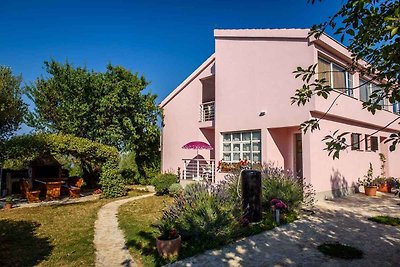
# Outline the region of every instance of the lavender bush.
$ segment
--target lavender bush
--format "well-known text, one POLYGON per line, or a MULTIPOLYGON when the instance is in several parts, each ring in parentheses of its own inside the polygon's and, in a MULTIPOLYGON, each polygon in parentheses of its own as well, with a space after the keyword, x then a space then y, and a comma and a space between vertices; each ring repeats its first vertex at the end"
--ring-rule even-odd
POLYGON ((193 247, 189 250, 193 251, 194 248, 199 251, 225 243, 228 238, 232 235, 231 231, 238 224, 238 220, 232 211, 236 205, 235 200, 230 194, 225 184, 211 185, 197 183, 186 186, 182 196, 175 198, 174 203, 164 213, 160 223, 172 225, 176 229, 182 237, 183 245, 193 247))
POLYGON ((262 192, 263 204, 266 208, 270 208, 270 201, 275 198, 281 200, 287 204, 289 210, 294 211, 298 210, 301 206, 312 207, 315 201, 315 192, 313 189, 311 184, 306 182, 304 178, 299 177, 293 172, 289 170, 284 170, 283 168, 277 167, 272 164, 268 164, 264 166, 262 173, 262 192))
MULTIPOLYGON (((313 189, 311 184, 306 182, 304 178, 300 178, 293 172, 289 170, 284 170, 283 168, 277 167, 272 164, 265 164, 262 169, 262 201, 265 212, 266 211, 270 210, 270 201, 273 199, 279 199, 288 205, 288 211, 297 211, 302 205, 309 208, 313 206, 315 201, 315 192, 313 189)), ((233 197, 237 197, 240 202, 241 194, 241 185, 237 183, 240 176, 239 172, 235 173, 229 174, 225 177, 224 185, 225 183, 228 191, 233 197)))

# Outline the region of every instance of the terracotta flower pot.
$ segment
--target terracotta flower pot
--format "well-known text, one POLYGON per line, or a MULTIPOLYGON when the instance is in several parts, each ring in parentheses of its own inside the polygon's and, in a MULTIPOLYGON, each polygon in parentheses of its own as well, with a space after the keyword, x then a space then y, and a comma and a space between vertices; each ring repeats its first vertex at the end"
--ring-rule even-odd
POLYGON ((377 188, 376 186, 364 186, 365 195, 370 196, 376 196, 377 188))
POLYGON ((381 192, 387 193, 391 193, 391 186, 387 183, 383 183, 379 185, 378 190, 381 192))
POLYGON ((12 203, 6 203, 4 207, 5 210, 9 210, 12 209, 12 203))
POLYGON ((163 240, 159 238, 158 237, 156 241, 157 249, 159 255, 165 258, 176 256, 178 255, 180 249, 181 243, 181 237, 180 234, 177 238, 170 240, 163 240))

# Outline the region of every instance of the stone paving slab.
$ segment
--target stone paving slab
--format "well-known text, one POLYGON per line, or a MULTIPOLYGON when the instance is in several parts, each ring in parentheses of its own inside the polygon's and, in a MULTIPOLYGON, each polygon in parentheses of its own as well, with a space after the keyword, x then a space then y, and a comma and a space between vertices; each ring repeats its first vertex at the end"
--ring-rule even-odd
POLYGON ((400 199, 388 194, 380 194, 376 197, 367 197, 362 194, 356 194, 348 197, 331 201, 323 201, 317 204, 315 214, 304 216, 296 222, 240 240, 221 249, 207 251, 203 254, 174 263, 170 266, 259 266, 385 266, 400 266, 400 227, 387 226, 368 221, 368 217, 378 215, 389 215, 400 218, 400 199), (344 260, 332 258, 324 255, 317 250, 317 246, 325 242, 337 242, 360 248, 364 253, 363 259, 355 260, 344 260))
POLYGON ((95 223, 95 229, 94 242, 96 250, 96 266, 100 267, 127 266, 136 266, 136 265, 130 254, 128 249, 125 244, 124 234, 118 225, 118 220, 117 216, 119 207, 128 202, 152 196, 155 194, 153 193, 140 196, 114 201, 103 206, 98 213, 98 218, 95 223))

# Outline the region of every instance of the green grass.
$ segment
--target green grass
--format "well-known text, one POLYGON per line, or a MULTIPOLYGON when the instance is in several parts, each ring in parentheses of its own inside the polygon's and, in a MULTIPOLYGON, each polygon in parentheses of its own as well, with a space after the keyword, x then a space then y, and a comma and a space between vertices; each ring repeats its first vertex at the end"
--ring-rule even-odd
POLYGON ((360 250, 356 248, 338 243, 325 243, 323 244, 318 246, 318 250, 324 254, 333 257, 345 259, 359 259, 363 257, 363 252, 360 250))
POLYGON ((10 211, 0 211, 0 266, 94 266, 95 254, 95 249, 93 244, 94 228, 94 223, 97 217, 97 213, 100 207, 111 200, 102 199, 95 201, 54 206, 45 206, 29 208, 14 209, 10 211))
MULTIPOLYGON (((95 249, 93 244, 94 230, 94 223, 97 218, 98 210, 105 204, 114 199, 101 199, 99 200, 82 203, 65 204, 54 206, 46 206, 27 208, 13 209, 9 211, 0 210, 0 266, 90 266, 94 266, 95 254, 95 249)), ((127 197, 140 196, 149 192, 139 191, 134 189, 128 191, 127 197)))
POLYGON ((376 217, 371 217, 367 219, 369 220, 377 223, 394 226, 399 226, 400 224, 400 218, 387 216, 374 216, 376 217))
POLYGON ((151 266, 159 266, 167 262, 158 257, 155 241, 158 234, 157 229, 152 225, 162 216, 162 212, 173 200, 173 198, 166 196, 153 196, 141 200, 130 202, 120 207, 118 216, 119 220, 119 224, 125 233, 127 245, 134 259, 140 261, 138 265, 151 266))

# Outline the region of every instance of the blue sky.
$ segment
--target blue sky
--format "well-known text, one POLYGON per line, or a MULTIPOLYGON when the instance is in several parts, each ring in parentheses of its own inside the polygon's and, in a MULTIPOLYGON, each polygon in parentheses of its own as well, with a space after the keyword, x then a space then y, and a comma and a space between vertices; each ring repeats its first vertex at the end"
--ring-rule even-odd
POLYGON ((43 61, 52 58, 61 61, 67 60, 76 66, 86 65, 90 69, 104 71, 107 63, 123 66, 146 77, 151 83, 148 89, 157 94, 159 103, 166 96, 214 51, 213 29, 220 28, 307 28, 322 21, 337 11, 341 1, 326 0, 315 5, 307 4, 307 0, 268 0, 258 1, 214 0, 192 1, 188 0, 154 1, 130 1, 126 0, 98 1, 19 0, 0 0, 0 23, 1 27, 0 42, 0 65, 10 66, 15 74, 22 74, 25 83, 30 83, 37 77, 44 74, 43 61))

